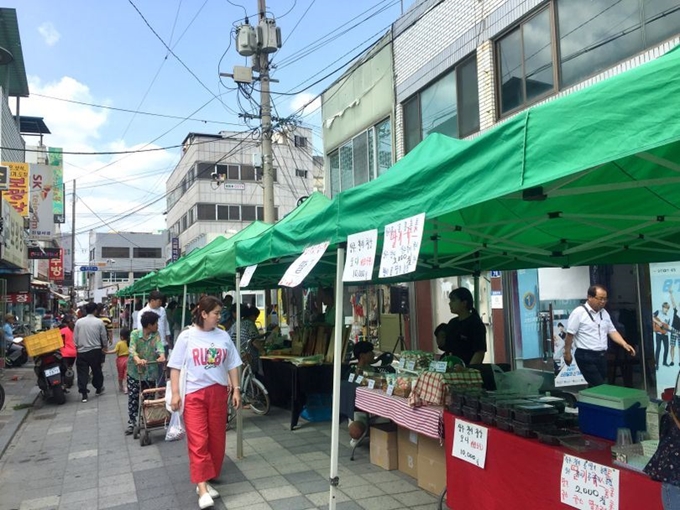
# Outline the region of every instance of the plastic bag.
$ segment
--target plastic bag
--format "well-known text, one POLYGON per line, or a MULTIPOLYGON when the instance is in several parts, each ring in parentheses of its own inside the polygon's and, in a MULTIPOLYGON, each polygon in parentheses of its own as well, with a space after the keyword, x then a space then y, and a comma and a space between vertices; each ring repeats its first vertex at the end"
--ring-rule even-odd
POLYGON ((186 433, 181 414, 180 412, 172 412, 168 425, 165 440, 168 441, 177 441, 182 439, 185 437, 186 433))

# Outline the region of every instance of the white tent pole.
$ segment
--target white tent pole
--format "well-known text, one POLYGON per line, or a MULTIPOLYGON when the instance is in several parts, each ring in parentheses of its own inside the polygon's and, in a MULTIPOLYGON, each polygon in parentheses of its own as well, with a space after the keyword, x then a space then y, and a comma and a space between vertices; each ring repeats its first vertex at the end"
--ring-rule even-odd
MULTIPOLYGON (((235 284, 236 316, 236 340, 235 344, 240 353, 241 337, 241 312, 240 281, 241 275, 237 270, 235 273, 235 284)), ((236 421, 237 441, 236 446, 237 458, 240 459, 244 457, 243 452, 243 420, 241 411, 242 405, 236 411, 236 421)), ((241 375, 243 367, 241 366, 238 371, 239 383, 241 380, 241 375)), ((241 394, 243 395, 246 389, 242 387, 241 394)), ((252 378, 256 375, 252 374, 252 378)))
POLYGON ((343 284, 342 279, 344 266, 345 248, 339 247, 337 251, 336 279, 335 284, 335 298, 334 341, 332 411, 331 452, 329 510, 336 510, 336 491, 339 483, 338 470, 339 430, 340 424, 340 384, 342 356, 342 342, 344 325, 343 306, 343 284))
POLYGON ((188 285, 184 284, 183 289, 182 310, 182 322, 180 326, 180 332, 183 330, 186 318, 186 314, 187 306, 186 308, 187 290, 187 286, 188 285))

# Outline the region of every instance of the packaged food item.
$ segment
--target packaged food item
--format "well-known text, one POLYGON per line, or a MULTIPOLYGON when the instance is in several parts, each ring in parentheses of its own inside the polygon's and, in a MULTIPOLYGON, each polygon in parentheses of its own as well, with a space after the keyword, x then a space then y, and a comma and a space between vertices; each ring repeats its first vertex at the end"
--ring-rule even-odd
POLYGON ((402 351, 400 361, 401 359, 400 368, 412 371, 419 372, 425 371, 429 369, 430 362, 433 361, 434 355, 430 352, 411 350, 413 351, 402 351))

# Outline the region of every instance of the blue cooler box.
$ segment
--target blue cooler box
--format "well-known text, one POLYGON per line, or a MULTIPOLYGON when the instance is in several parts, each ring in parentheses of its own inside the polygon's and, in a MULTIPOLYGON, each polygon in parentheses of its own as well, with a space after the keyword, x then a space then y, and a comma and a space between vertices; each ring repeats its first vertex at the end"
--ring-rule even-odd
POLYGON ((630 429, 633 438, 636 438, 636 431, 646 431, 646 408, 637 403, 625 410, 620 410, 602 406, 590 404, 583 402, 578 402, 578 410, 579 427, 582 433, 616 441, 618 428, 626 427, 630 429))

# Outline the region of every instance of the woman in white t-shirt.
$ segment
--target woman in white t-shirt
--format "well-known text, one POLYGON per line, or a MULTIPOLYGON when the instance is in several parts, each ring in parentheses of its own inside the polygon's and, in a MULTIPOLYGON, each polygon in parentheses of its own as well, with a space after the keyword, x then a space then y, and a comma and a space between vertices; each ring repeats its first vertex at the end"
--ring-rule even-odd
POLYGON ((180 382, 180 370, 186 363, 186 380, 183 415, 186 430, 191 482, 197 484, 196 491, 199 497, 198 505, 201 509, 212 507, 219 493, 206 482, 219 476, 223 464, 226 442, 227 402, 230 385, 232 390, 232 401, 235 408, 241 405, 240 389, 238 385, 238 367, 242 364, 239 354, 228 333, 217 327, 221 315, 222 303, 214 296, 203 296, 194 310, 194 326, 187 329, 179 335, 168 364, 172 387, 172 410, 181 409, 180 382))

